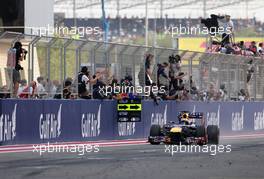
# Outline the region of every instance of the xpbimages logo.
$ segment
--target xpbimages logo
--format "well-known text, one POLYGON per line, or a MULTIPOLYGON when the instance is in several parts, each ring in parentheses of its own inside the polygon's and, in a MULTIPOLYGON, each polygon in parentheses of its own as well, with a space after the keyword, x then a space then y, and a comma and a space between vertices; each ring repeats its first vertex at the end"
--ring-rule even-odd
POLYGON ((105 86, 99 87, 99 93, 103 96, 107 96, 113 94, 127 93, 131 93, 145 96, 149 96, 152 94, 157 95, 159 92, 159 94, 163 94, 166 92, 165 87, 166 86, 157 87, 159 86, 143 86, 145 87, 139 86, 116 86, 115 84, 112 86, 105 86))
POLYGON ((177 37, 180 35, 210 35, 215 37, 216 35, 217 34, 221 34, 225 32, 227 34, 232 34, 231 27, 227 27, 225 30, 224 27, 212 27, 208 29, 207 27, 201 27, 191 26, 187 26, 180 24, 178 25, 180 26, 170 26, 169 28, 165 29, 165 34, 167 35, 171 35, 173 39, 173 37, 177 37), (215 33, 216 31, 217 33, 215 33))
POLYGON ((99 146, 100 145, 94 144, 96 145, 86 144, 67 144, 69 145, 57 144, 58 143, 53 144, 47 143, 48 144, 33 145, 33 153, 39 153, 39 155, 42 155, 46 153, 75 153, 82 156, 86 154, 87 153, 97 153, 100 151, 99 146))
POLYGON ((232 145, 202 145, 204 146, 196 145, 182 145, 181 143, 178 145, 165 145, 165 153, 170 153, 172 157, 175 153, 207 153, 214 156, 215 155, 218 153, 229 153, 232 151, 231 146, 232 145))

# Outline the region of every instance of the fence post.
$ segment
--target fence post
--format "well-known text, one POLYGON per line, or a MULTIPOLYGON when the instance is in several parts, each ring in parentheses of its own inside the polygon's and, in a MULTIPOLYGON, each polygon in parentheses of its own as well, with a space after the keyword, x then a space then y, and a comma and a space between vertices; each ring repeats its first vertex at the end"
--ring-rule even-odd
POLYGON ((48 58, 46 58, 47 64, 47 69, 48 85, 48 97, 50 97, 51 88, 52 82, 50 78, 50 70, 51 54, 51 46, 58 40, 55 38, 53 38, 48 42, 47 47, 47 53, 46 57, 48 58))
POLYGON ((29 77, 28 77, 30 81, 34 80, 34 56, 35 58, 34 51, 34 47, 37 42, 41 39, 41 37, 35 36, 33 40, 29 43, 29 49, 28 56, 29 54, 28 58, 30 62, 31 60, 31 68, 29 65, 29 77), (30 67, 31 69, 31 76, 30 73, 30 67))
POLYGON ((231 78, 231 70, 230 72, 231 65, 232 64, 228 63, 228 97, 230 101, 231 95, 231 91, 230 93, 231 89, 231 80, 230 82, 231 78))
POLYGON ((66 77, 66 72, 67 74, 66 67, 66 62, 67 48, 73 41, 73 39, 68 39, 63 46, 63 58, 64 56, 63 61, 63 81, 65 81, 66 77))

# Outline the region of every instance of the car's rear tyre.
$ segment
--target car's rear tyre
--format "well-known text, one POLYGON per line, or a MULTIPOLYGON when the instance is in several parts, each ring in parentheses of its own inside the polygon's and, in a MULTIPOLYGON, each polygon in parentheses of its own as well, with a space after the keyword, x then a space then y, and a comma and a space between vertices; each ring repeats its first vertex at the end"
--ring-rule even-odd
MULTIPOLYGON (((150 136, 153 137, 157 137, 161 136, 161 129, 160 125, 155 125, 157 124, 153 125, 152 125, 150 129, 150 136)), ((156 141, 151 140, 149 142, 153 145, 157 145, 161 143, 156 141)))
POLYGON ((217 125, 208 125, 207 128, 207 134, 208 140, 208 144, 219 144, 219 129, 217 125))

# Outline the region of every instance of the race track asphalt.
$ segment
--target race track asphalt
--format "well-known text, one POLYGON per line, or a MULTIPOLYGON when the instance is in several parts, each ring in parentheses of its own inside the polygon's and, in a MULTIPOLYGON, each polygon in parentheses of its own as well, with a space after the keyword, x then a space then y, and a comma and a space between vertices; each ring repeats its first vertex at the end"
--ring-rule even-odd
POLYGON ((222 139, 221 144, 225 146, 231 145, 231 152, 216 153, 216 155, 213 155, 214 152, 201 152, 183 153, 175 152, 173 155, 167 151, 165 145, 154 145, 146 144, 112 147, 99 147, 99 152, 89 153, 82 155, 75 153, 47 153, 40 155, 36 152, 10 153, 0 153, 0 179, 24 178, 28 179, 32 178, 37 179, 51 178, 72 179, 78 178, 85 179, 164 179, 168 178, 179 179, 246 179, 264 179, 264 138, 252 138, 234 139, 230 139, 222 139))

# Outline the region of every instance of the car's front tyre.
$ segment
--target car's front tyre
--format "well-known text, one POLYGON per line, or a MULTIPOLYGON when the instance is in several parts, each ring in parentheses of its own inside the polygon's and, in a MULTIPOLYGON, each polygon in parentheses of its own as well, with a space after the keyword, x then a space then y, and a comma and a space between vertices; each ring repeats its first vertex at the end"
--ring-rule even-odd
POLYGON ((155 145, 161 144, 160 143, 160 141, 154 140, 160 137, 161 135, 161 129, 160 125, 157 125, 155 124, 151 126, 150 131, 150 135, 149 140, 150 144, 155 145))

